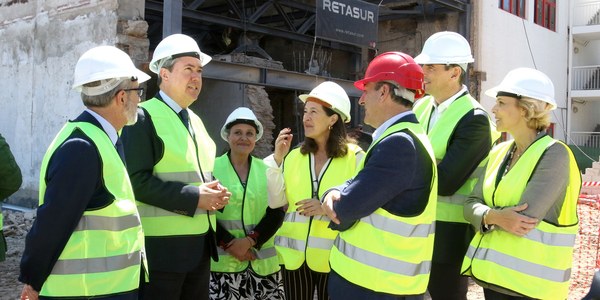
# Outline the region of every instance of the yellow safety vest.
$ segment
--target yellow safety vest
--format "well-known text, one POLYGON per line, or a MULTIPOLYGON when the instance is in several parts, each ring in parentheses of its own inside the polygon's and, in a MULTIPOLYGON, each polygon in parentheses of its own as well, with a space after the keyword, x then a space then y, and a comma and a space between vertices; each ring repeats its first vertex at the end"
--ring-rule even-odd
MULTIPOLYGON (((425 293, 429 278, 433 250, 437 186, 437 171, 433 151, 425 133, 419 124, 403 122, 394 125, 386 129, 380 138, 372 143, 365 157, 369 155, 370 151, 383 139, 392 134, 404 130, 408 130, 417 137, 419 141, 427 150, 432 161, 432 166, 435 175, 431 182, 431 190, 426 208, 420 215, 408 217, 394 215, 381 208, 370 215, 362 218, 351 228, 338 234, 331 251, 330 262, 332 269, 345 279, 357 285, 377 292, 398 295, 413 295, 425 293)), ((359 171, 364 167, 364 159, 360 166, 359 171)))
MULTIPOLYGON (((232 165, 228 155, 224 154, 215 160, 214 176, 232 193, 228 204, 222 212, 216 214, 217 222, 236 238, 244 237, 253 230, 265 215, 268 204, 268 200, 266 176, 266 165, 262 160, 252 157, 246 187, 241 184, 240 179, 232 165)), ((263 244, 260 250, 252 249, 257 259, 251 262, 245 261, 240 261, 222 249, 218 247, 219 261, 211 262, 211 271, 218 272, 236 273, 245 270, 250 265, 258 275, 265 276, 275 273, 280 270, 279 263, 274 245, 274 236, 263 244)))
POLYGON ((126 169, 107 134, 96 126, 83 122, 68 122, 61 130, 51 144, 42 161, 40 177, 39 205, 43 206, 46 188, 46 176, 49 161, 56 150, 77 128, 91 139, 98 149, 102 164, 102 176, 105 187, 115 198, 111 204, 101 209, 86 210, 61 253, 51 272, 42 287, 39 295, 50 297, 89 297, 133 291, 139 287, 144 247, 144 239, 139 217, 135 204, 133 192, 126 169))
POLYGON ((296 212, 297 207, 296 203, 304 199, 319 198, 330 188, 342 184, 356 173, 356 154, 362 151, 357 145, 348 144, 348 152, 344 157, 332 158, 328 165, 324 166, 325 170, 319 183, 318 190, 314 191, 312 182, 318 179, 312 177, 310 155, 303 155, 298 148, 291 151, 285 158, 283 169, 288 207, 283 224, 276 234, 275 244, 280 260, 287 270, 296 270, 306 261, 308 267, 314 271, 325 273, 330 272, 329 261, 329 254, 338 232, 328 228, 329 220, 326 216, 305 217, 296 212))
MULTIPOLYGON (((469 112, 475 109, 485 110, 471 95, 467 93, 454 101, 441 116, 430 131, 428 131, 431 114, 433 108, 434 98, 430 96, 424 98, 416 102, 413 110, 422 126, 426 130, 434 151, 436 160, 442 160, 446 153, 449 141, 459 121, 469 112)), ((484 172, 487 161, 487 156, 478 166, 460 188, 451 196, 438 196, 438 203, 436 220, 440 221, 462 223, 469 223, 464 219, 463 212, 463 207, 466 200, 471 193, 480 175, 484 172)), ((488 114, 488 119, 490 126, 490 135, 492 144, 497 140, 500 135, 495 129, 494 123, 490 120, 488 114)))
POLYGON ((463 274, 472 276, 481 281, 505 288, 534 299, 567 299, 571 272, 573 250, 578 230, 577 204, 581 182, 578 168, 573 155, 567 146, 546 135, 533 143, 511 169, 496 186, 496 178, 503 175, 498 172, 514 140, 502 143, 491 151, 483 187, 485 203, 491 207, 507 207, 517 205, 538 162, 546 150, 555 143, 559 143, 567 149, 570 163, 569 182, 557 224, 552 224, 543 220, 531 231, 523 237, 519 237, 500 229, 484 233, 478 232, 473 239, 466 254, 462 267, 463 274))
MULTIPOLYGON (((208 134, 200 118, 194 113, 188 109, 190 123, 194 132, 194 138, 176 114, 167 104, 157 98, 153 98, 140 104, 150 114, 156 132, 164 147, 163 155, 159 162, 154 166, 153 174, 164 181, 176 181, 191 185, 198 185, 211 180, 216 148, 215 144, 208 134)), ((215 228, 216 221, 214 212, 197 208, 194 217, 185 216, 175 213, 138 201, 138 209, 140 213, 145 236, 168 236, 199 235, 207 232, 210 227, 215 228)))

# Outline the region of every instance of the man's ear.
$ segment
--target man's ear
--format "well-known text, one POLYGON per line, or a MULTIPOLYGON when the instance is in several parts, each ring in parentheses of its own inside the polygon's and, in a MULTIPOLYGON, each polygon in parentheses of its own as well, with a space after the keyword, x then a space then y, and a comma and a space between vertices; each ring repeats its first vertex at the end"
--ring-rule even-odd
POLYGON ((390 94, 393 93, 389 84, 383 84, 380 89, 381 95, 380 100, 384 100, 386 98, 384 97, 386 94, 390 94))
POLYGON ((455 67, 451 69, 453 70, 452 73, 451 78, 460 78, 461 72, 462 72, 462 68, 458 66, 455 67))
POLYGON ((161 80, 166 81, 168 80, 169 74, 168 70, 164 68, 161 68, 159 72, 158 76, 161 77, 161 80))
POLYGON ((124 105, 126 100, 125 101, 126 93, 124 90, 119 90, 115 95, 115 99, 117 106, 124 105))
POLYGON ((384 84, 376 91, 380 93, 380 96, 384 96, 386 92, 386 89, 389 87, 385 84, 384 84))

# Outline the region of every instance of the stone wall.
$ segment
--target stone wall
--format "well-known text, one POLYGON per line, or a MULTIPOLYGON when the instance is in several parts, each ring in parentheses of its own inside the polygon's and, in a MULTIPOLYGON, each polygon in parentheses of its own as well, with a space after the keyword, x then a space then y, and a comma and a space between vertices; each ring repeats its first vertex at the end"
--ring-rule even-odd
POLYGON ((0 0, 0 35, 2 39, 0 46, 0 71, 3 75, 0 84, 3 95, 0 99, 0 131, 9 143, 23 174, 23 184, 20 191, 10 198, 10 202, 31 206, 37 203, 39 172, 42 158, 48 146, 56 134, 67 120, 75 118, 84 108, 78 94, 71 89, 75 64, 82 53, 93 47, 100 45, 116 45, 132 55, 137 64, 148 61, 148 41, 145 36, 147 25, 143 18, 144 1, 102 0, 0 0))
POLYGON ((273 136, 273 130, 275 129, 275 125, 273 121, 273 110, 271 106, 269 97, 263 86, 250 85, 246 85, 246 96, 248 100, 249 107, 255 114, 263 126, 264 131, 261 139, 256 144, 254 154, 258 157, 263 158, 273 153, 273 145, 274 141, 273 136))

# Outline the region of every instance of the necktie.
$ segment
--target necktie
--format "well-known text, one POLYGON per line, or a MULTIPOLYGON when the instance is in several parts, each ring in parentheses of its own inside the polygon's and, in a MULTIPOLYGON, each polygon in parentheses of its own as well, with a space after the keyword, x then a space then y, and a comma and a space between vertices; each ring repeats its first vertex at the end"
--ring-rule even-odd
POLYGON ((119 136, 115 144, 115 147, 120 157, 124 164, 125 164, 125 156, 124 149, 121 138, 119 136))
POLYGON ((193 137, 193 132, 189 122, 189 114, 187 110, 188 109, 182 109, 179 113, 179 115, 183 123, 191 134, 192 134, 193 137))

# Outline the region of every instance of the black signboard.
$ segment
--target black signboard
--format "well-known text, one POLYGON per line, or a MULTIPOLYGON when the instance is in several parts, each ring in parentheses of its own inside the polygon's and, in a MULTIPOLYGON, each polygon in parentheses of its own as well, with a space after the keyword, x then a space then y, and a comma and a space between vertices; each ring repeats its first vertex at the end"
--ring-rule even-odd
POLYGON ((378 15, 378 7, 377 5, 357 0, 317 0, 316 23, 316 33, 317 37, 366 47, 375 48, 377 39, 378 15))

